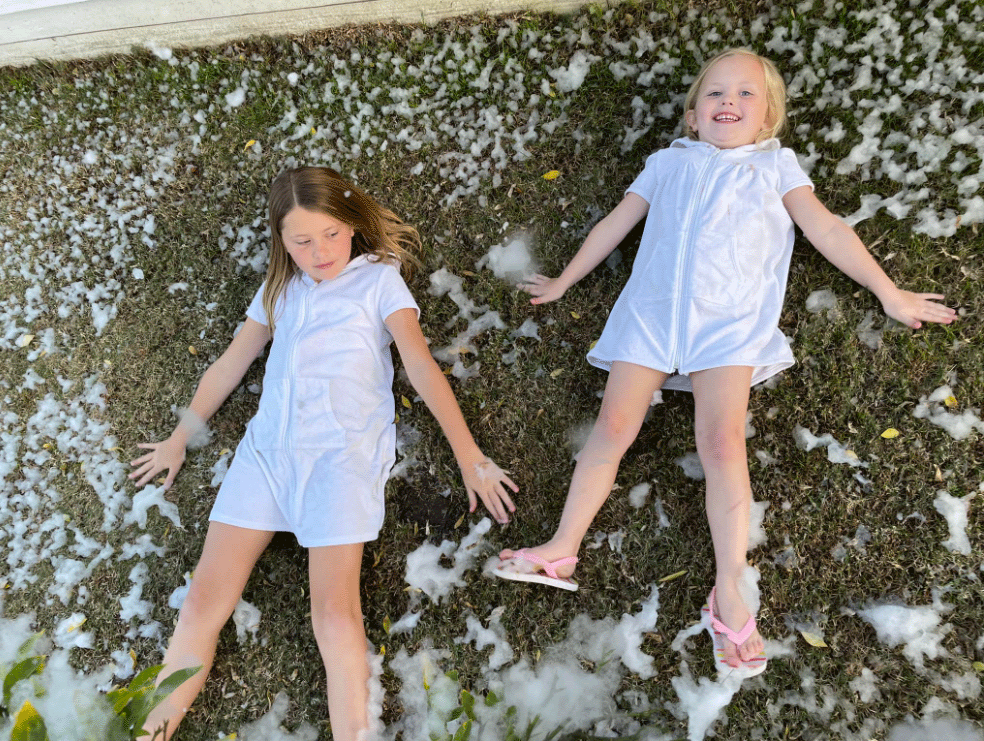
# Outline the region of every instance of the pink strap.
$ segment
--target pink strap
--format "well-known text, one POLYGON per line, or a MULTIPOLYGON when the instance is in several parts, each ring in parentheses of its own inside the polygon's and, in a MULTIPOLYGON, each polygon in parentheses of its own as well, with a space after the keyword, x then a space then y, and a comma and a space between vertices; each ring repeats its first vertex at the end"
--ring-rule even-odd
POLYGON ((544 572, 550 577, 556 579, 561 579, 556 572, 556 566, 578 563, 579 558, 572 556, 565 557, 552 562, 547 561, 541 557, 522 548, 514 554, 514 557, 520 557, 531 562, 543 567, 544 572))
POLYGON ((737 647, 745 643, 756 628, 756 621, 754 616, 750 616, 748 620, 740 631, 736 632, 731 629, 722 622, 716 617, 715 602, 716 587, 712 587, 709 599, 709 605, 712 629, 726 636, 737 647))

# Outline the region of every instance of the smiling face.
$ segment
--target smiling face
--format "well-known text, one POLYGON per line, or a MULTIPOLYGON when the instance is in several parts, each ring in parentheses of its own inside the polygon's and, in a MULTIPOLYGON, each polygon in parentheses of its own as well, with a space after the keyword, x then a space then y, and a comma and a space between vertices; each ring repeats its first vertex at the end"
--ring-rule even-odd
POLYGON ((281 225, 281 236, 285 248, 296 265, 315 281, 328 280, 338 276, 351 259, 352 242, 355 232, 352 227, 323 213, 296 206, 283 217, 281 225))
POLYGON ((765 75, 762 63, 751 55, 737 54, 720 59, 709 68, 698 90, 694 107, 686 112, 686 124, 694 131, 700 141, 707 142, 723 149, 739 147, 755 143, 760 134, 769 127, 768 114, 768 100, 765 75))

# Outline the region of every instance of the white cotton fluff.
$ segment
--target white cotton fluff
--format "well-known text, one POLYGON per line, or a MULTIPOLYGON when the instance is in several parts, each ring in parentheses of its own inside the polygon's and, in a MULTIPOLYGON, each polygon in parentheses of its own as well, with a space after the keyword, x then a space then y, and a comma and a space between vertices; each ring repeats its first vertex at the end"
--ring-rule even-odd
POLYGON ((557 91, 564 93, 568 93, 578 89, 583 83, 594 61, 600 59, 581 50, 577 50, 573 56, 568 66, 549 70, 548 74, 556 80, 557 91))
POLYGON ((753 501, 750 504, 750 510, 749 514, 750 518, 748 534, 748 551, 752 550, 764 544, 768 538, 764 526, 765 512, 770 503, 766 501, 753 501))
POLYGON ((682 674, 671 679, 671 683, 680 701, 671 708, 678 718, 686 718, 688 723, 688 741, 700 741, 704 739, 711 727, 720 715, 722 710, 729 705, 734 695, 740 688, 742 680, 732 674, 716 681, 703 676, 696 682, 684 661, 682 674))
POLYGON ((93 634, 80 629, 88 620, 83 613, 74 613, 59 622, 52 633, 52 639, 59 648, 93 648, 93 634))
POLYGON ((698 453, 691 451, 681 457, 674 459, 674 463, 680 467, 688 478, 700 481, 705 480, 705 474, 698 453))
POLYGON ((797 446, 808 452, 817 447, 826 447, 828 460, 833 463, 840 464, 846 464, 853 467, 862 467, 867 468, 869 464, 860 460, 856 453, 840 443, 829 432, 818 437, 804 427, 798 425, 794 428, 793 436, 797 446))
POLYGON ((246 94, 246 90, 241 87, 225 95, 226 104, 231 108, 235 108, 241 106, 245 100, 246 94))
POLYGON ((808 312, 813 313, 826 312, 828 319, 835 319, 838 315, 838 300, 835 294, 829 289, 823 289, 812 292, 808 297, 805 306, 808 312))
POLYGON ((879 688, 880 680, 871 669, 864 667, 860 676, 853 679, 849 682, 849 688, 856 693, 862 703, 870 703, 881 698, 881 694, 879 688))
POLYGON ((947 521, 950 536, 941 544, 950 551, 970 556, 971 548, 967 532, 970 502, 977 494, 973 493, 960 498, 952 496, 946 490, 939 490, 933 506, 947 521))
POLYGON ((637 509, 641 508, 645 503, 651 489, 651 484, 647 482, 643 482, 632 487, 628 493, 628 498, 630 505, 637 509))
POLYGON ((318 733, 315 728, 306 722, 301 723, 295 731, 291 732, 286 731, 282 725, 287 716, 290 704, 290 700, 285 692, 280 692, 275 697, 269 711, 259 719, 243 726, 237 733, 237 738, 241 741, 317 741, 318 733))
POLYGON ((406 582, 412 587, 424 593, 433 601, 438 603, 456 587, 465 586, 463 576, 465 571, 472 567, 476 559, 485 547, 484 536, 491 529, 492 521, 487 516, 470 528, 468 535, 463 538, 460 544, 447 540, 443 541, 439 547, 425 542, 407 556, 406 582), (440 565, 441 557, 449 557, 454 564, 450 569, 440 565))
POLYGON ((971 722, 963 719, 941 719, 914 721, 904 721, 893 726, 886 737, 886 741, 940 741, 944 739, 948 741, 981 741, 982 735, 979 727, 971 722))
POLYGON ((481 258, 475 263, 476 269, 480 270, 487 267, 500 279, 513 283, 530 274, 537 271, 530 250, 532 238, 524 233, 512 237, 503 243, 493 246, 486 255, 481 258))
POLYGON ((980 433, 984 433, 984 423, 979 416, 979 410, 975 408, 969 408, 960 413, 951 413, 947 411, 945 404, 946 400, 954 396, 950 386, 945 385, 936 389, 928 396, 921 397, 913 412, 913 416, 918 419, 924 419, 932 424, 942 428, 955 440, 963 440, 969 437, 975 430, 980 433))
POLYGON ((472 615, 467 616, 466 621, 467 634, 462 638, 455 638, 455 643, 474 643, 476 650, 480 651, 489 646, 493 648, 488 660, 488 670, 496 671, 509 662, 513 661, 515 654, 509 643, 506 631, 501 622, 501 618, 504 608, 499 606, 490 614, 488 627, 484 627, 478 619, 472 615))
POLYGON ((952 629, 949 623, 941 625, 941 612, 946 610, 946 606, 936 603, 931 606, 910 607, 896 604, 877 604, 858 611, 858 615, 874 627, 879 640, 890 647, 903 646, 902 653, 918 670, 924 670, 925 659, 934 659, 947 656, 948 653, 941 643, 945 636, 952 629))
POLYGON ((251 635, 254 642, 257 637, 257 633, 262 615, 261 611, 253 605, 243 599, 240 599, 233 611, 232 616, 236 629, 238 643, 245 643, 247 640, 247 634, 251 635))
POLYGON ((156 506, 162 516, 168 518, 178 528, 182 527, 180 517, 176 505, 164 498, 165 490, 162 486, 156 486, 148 484, 133 496, 131 511, 123 517, 123 526, 134 524, 141 528, 145 528, 147 523, 147 514, 149 509, 156 506))

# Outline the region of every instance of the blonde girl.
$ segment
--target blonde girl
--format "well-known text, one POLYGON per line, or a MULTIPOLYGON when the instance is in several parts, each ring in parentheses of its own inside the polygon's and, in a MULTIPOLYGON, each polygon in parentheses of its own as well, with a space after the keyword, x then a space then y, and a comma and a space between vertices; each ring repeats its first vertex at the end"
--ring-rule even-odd
POLYGON ((395 457, 393 369, 389 346, 395 342, 410 381, 441 425, 459 464, 472 511, 479 497, 498 522, 506 522, 514 507, 506 487, 516 491, 516 485, 476 446, 446 379, 429 352, 418 321, 418 308, 399 273, 420 246, 418 232, 329 168, 309 167, 286 171, 274 180, 269 199, 271 250, 266 280, 251 302, 244 325, 222 356, 206 370, 185 416, 166 441, 138 446, 150 451, 133 461, 138 487, 166 469, 165 488, 170 486, 184 461, 186 444, 240 383, 247 369, 272 339, 258 411, 249 424, 215 501, 202 553, 165 657, 161 679, 182 668, 203 667, 156 708, 144 729, 152 733, 166 727, 165 737, 170 738, 204 683, 213 660, 219 632, 232 613, 256 561, 277 531, 291 531, 309 552, 312 625, 326 671, 330 721, 335 741, 355 741, 367 727, 367 684, 369 673, 360 597, 360 571, 364 542, 377 538, 384 515, 384 485, 395 457))
POLYGON ((778 324, 794 239, 794 223, 831 263, 876 294, 888 315, 915 329, 925 322, 952 323, 956 312, 936 302, 943 296, 900 291, 880 268, 850 227, 823 207, 792 151, 781 147, 777 138, 785 123, 785 85, 771 62, 747 50, 729 49, 705 64, 690 89, 685 102, 684 137, 652 155, 617 207, 593 228, 577 254, 557 278, 535 275, 519 287, 533 295, 533 305, 555 300, 602 261, 643 217, 647 222, 631 275, 587 360, 609 372, 600 413, 575 469, 559 527, 551 540, 532 549, 502 551, 499 577, 577 589, 571 578, 583 537, 612 488, 620 460, 639 431, 654 392, 660 388, 688 390, 694 394, 696 447, 706 475, 706 507, 716 563, 715 581, 702 617, 713 639, 717 669, 751 676, 765 669, 764 643, 737 587, 746 562, 751 494, 744 433, 750 387, 793 364, 793 357, 778 324))

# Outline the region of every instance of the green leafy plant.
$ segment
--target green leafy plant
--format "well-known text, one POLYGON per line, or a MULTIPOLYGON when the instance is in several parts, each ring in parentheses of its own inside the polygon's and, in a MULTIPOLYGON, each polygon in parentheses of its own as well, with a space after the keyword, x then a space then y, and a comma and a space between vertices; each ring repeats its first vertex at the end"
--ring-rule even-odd
MULTIPOLYGON (((174 672, 156 686, 155 681, 163 667, 157 664, 141 672, 126 686, 112 689, 96 701, 110 704, 112 718, 104 732, 105 741, 129 741, 149 735, 142 727, 152 710, 177 687, 197 672, 201 667, 188 668, 174 672)), ((24 700, 15 711, 12 706, 15 688, 25 682, 34 683, 28 693, 36 699, 47 694, 38 677, 44 670, 47 657, 38 651, 38 643, 44 634, 36 633, 26 640, 19 648, 13 662, 0 667, 2 682, 2 698, 0 702, 0 718, 14 717, 9 741, 50 741, 49 731, 44 719, 30 698, 24 700)), ((161 736, 159 731, 153 738, 161 736)))

